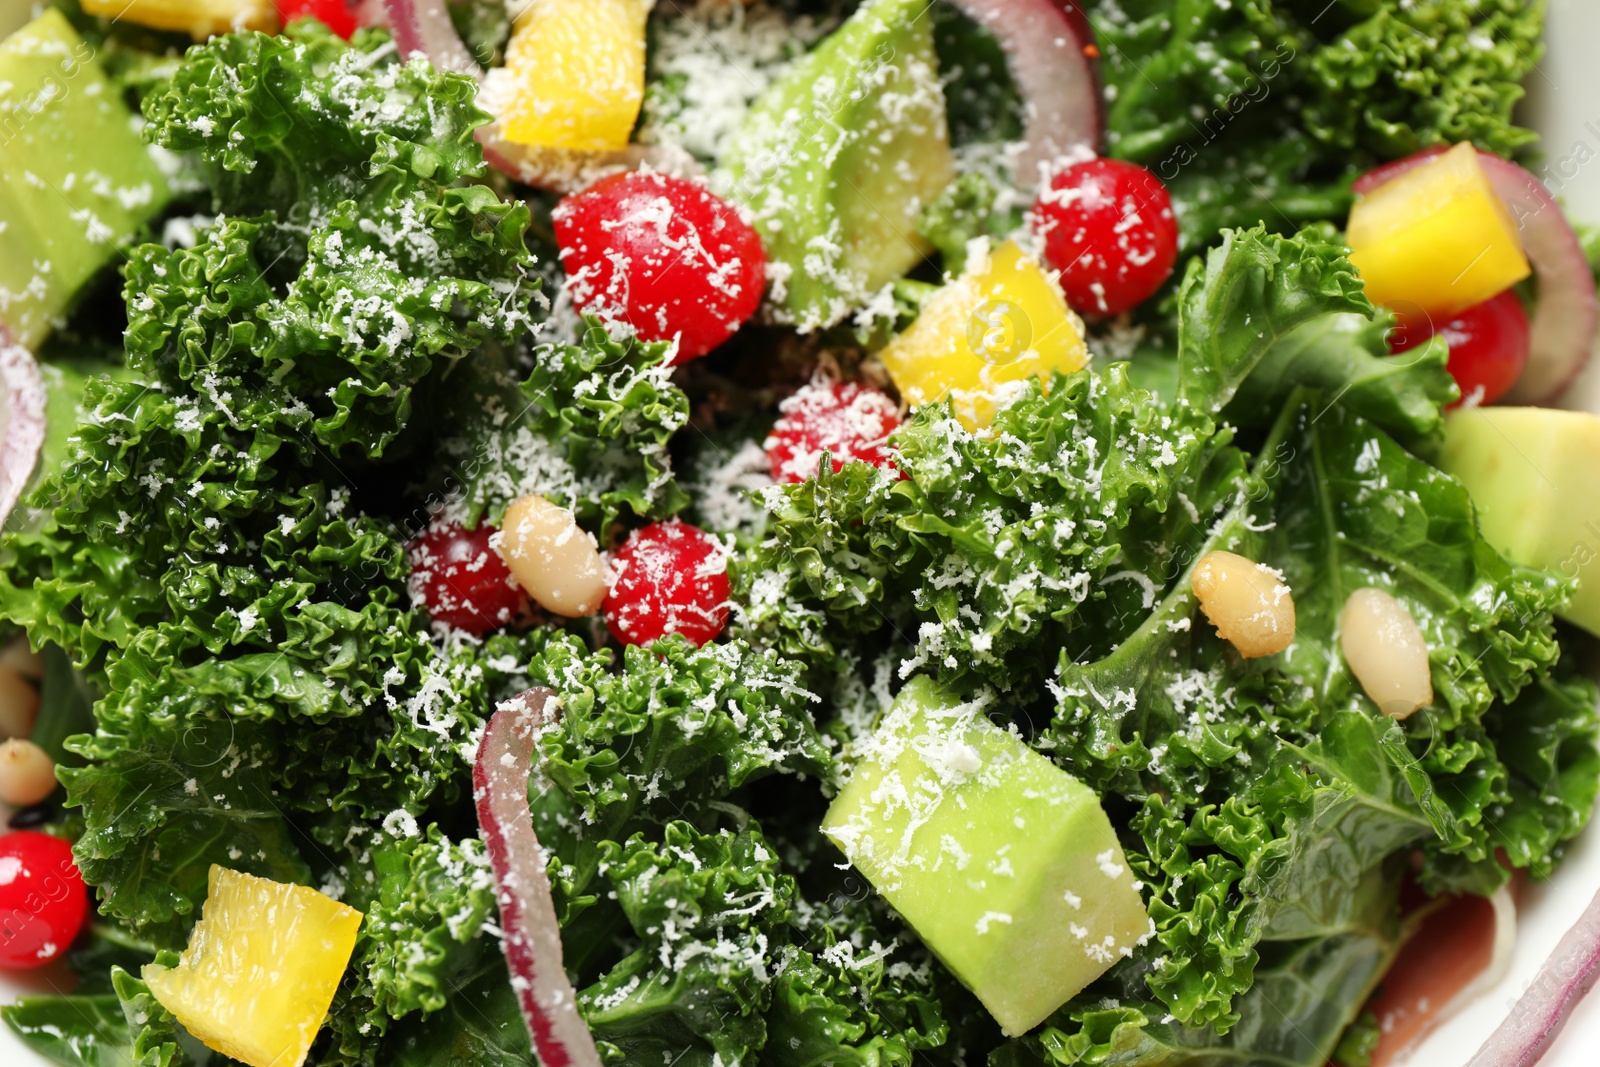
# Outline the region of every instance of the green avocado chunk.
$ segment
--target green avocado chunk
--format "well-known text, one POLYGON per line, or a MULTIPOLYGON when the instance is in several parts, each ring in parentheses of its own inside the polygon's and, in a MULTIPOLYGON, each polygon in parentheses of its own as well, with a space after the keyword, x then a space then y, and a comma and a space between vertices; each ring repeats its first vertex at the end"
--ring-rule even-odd
POLYGON ((170 198, 165 179, 133 127, 128 109, 85 43, 58 10, 51 9, 0 43, 0 319, 23 344, 33 349, 60 322, 74 296, 170 198))
POLYGON ((728 193, 751 209, 771 263, 770 305, 776 319, 808 331, 837 323, 919 262, 931 249, 916 227, 919 214, 952 180, 954 169, 927 0, 871 0, 759 97, 727 153, 728 193))
POLYGON ((1600 636, 1600 492, 1596 488, 1596 472, 1600 470, 1600 417, 1582 412, 1530 407, 1482 407, 1457 411, 1447 416, 1440 467, 1464 484, 1476 505, 1481 532, 1486 540, 1516 563, 1548 569, 1579 580, 1579 588, 1559 616, 1600 636))
POLYGON ((911 925, 926 944, 980 1000, 1010 1036, 1030 1030, 1154 932, 1120 844, 1094 792, 989 720, 977 706, 953 701, 925 677, 909 682, 879 725, 824 819, 823 831, 911 925))

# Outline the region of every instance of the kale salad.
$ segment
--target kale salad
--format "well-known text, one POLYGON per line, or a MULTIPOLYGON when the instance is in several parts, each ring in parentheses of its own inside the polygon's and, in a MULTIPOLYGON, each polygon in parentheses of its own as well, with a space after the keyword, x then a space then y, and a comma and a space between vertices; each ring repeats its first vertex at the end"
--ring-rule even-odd
POLYGON ((0 362, 8 405, 0 437, 0 797, 15 809, 0 858, 0 965, 47 976, 0 1017, 43 1060, 66 1065, 749 1067, 1384 1065, 1503 971, 1518 888, 1555 872, 1600 790, 1594 635, 1600 634, 1600 418, 1550 407, 1594 347, 1600 241, 1564 215, 1535 135, 1512 115, 1543 48, 1540 0, 303 0, 8 0, 0 49, 0 362))

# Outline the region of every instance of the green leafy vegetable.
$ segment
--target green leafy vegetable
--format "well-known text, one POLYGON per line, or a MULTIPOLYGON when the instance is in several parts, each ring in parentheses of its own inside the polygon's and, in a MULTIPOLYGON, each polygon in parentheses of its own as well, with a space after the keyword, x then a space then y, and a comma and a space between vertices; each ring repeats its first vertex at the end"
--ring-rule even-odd
POLYGON ((1343 247, 1320 242, 1310 234, 1286 240, 1259 228, 1242 232, 1224 231, 1220 245, 1190 263, 1178 294, 1178 397, 1209 412, 1220 411, 1276 344, 1294 329, 1337 312, 1374 313, 1343 247))
POLYGON ((707 835, 680 821, 665 825, 659 846, 636 835, 625 843, 606 841, 602 846, 602 869, 641 945, 578 996, 606 1063, 655 1063, 666 1057, 700 1067, 744 1061, 766 1043, 762 1011, 770 997, 773 977, 767 951, 793 912, 794 880, 780 873, 778 856, 755 830, 707 835))
POLYGON ((1371 321, 1357 314, 1330 315, 1298 327, 1277 342, 1242 384, 1224 414, 1244 425, 1259 421, 1262 412, 1275 410, 1299 386, 1317 388, 1327 400, 1367 419, 1404 441, 1432 436, 1443 427, 1441 408, 1459 398, 1459 389, 1446 368, 1449 347, 1441 340, 1432 339, 1425 345, 1396 356, 1389 356, 1385 336, 1390 323, 1387 314, 1371 321))
POLYGON ((446 840, 435 826, 425 834, 375 844, 372 863, 378 881, 377 898, 368 904, 356 966, 364 971, 374 1005, 373 1025, 383 1028, 389 1018, 399 1018, 418 1011, 434 1013, 445 1007, 460 978, 478 964, 482 956, 498 954, 498 946, 488 939, 485 926, 496 919, 493 878, 482 842, 470 838, 457 843, 446 840))
POLYGON ((527 370, 512 366, 508 355, 495 353, 457 370, 441 413, 443 466, 441 481, 463 519, 474 524, 482 517, 496 524, 507 503, 531 491, 573 509, 580 520, 608 531, 617 521, 634 517, 665 518, 683 507, 688 499, 675 480, 667 441, 688 422, 688 397, 670 381, 669 344, 613 340, 598 320, 588 319, 579 344, 541 345, 526 358, 527 370))
POLYGON ((132 1062, 132 1034, 118 998, 112 994, 26 997, 0 1008, 0 1017, 27 1046, 50 1062, 67 1067, 122 1067, 132 1062))
POLYGON ((675 635, 646 648, 629 646, 619 673, 607 672, 609 653, 589 654, 572 638, 552 636, 533 670, 563 697, 565 714, 538 739, 539 773, 549 784, 536 808, 541 839, 560 843, 552 870, 559 905, 576 914, 596 902, 589 885, 605 861, 606 843, 628 839, 639 828, 662 824, 690 806, 717 800, 754 779, 773 772, 829 774, 832 762, 806 711, 813 696, 801 685, 799 665, 737 642, 696 648, 675 635))

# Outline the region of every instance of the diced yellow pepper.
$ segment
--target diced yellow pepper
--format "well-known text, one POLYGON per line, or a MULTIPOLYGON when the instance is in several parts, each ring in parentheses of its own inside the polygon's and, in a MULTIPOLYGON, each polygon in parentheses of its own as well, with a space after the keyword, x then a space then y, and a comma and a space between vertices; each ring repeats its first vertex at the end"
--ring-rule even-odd
POLYGON ((627 144, 642 105, 645 84, 646 20, 654 0, 533 0, 515 23, 505 58, 506 99, 500 108, 505 139, 523 145, 589 151, 618 150, 627 144))
POLYGON ((88 14, 164 30, 189 33, 195 40, 204 40, 211 36, 247 29, 273 33, 279 29, 279 20, 273 0, 81 0, 81 8, 88 14))
POLYGON ((1451 315, 1488 299, 1529 276, 1530 270, 1513 218, 1484 171, 1471 144, 1464 143, 1382 185, 1356 203, 1349 216, 1346 239, 1352 250, 1351 259, 1364 279, 1367 296, 1377 304, 1409 311, 1415 308, 1432 315, 1451 315))
POLYGON ((254 1067, 300 1067, 324 1019, 353 950, 363 914, 308 887, 276 882, 213 865, 210 869, 208 895, 179 965, 170 968, 155 964, 145 966, 141 974, 154 996, 191 1034, 212 1049, 254 1067))
POLYGON ((950 397, 955 416, 970 430, 988 426, 1014 384, 1058 370, 1067 373, 1081 369, 1089 361, 1081 321, 1071 312, 1054 280, 1014 242, 1007 241, 933 296, 911 326, 885 348, 880 357, 905 401, 913 407, 950 397))

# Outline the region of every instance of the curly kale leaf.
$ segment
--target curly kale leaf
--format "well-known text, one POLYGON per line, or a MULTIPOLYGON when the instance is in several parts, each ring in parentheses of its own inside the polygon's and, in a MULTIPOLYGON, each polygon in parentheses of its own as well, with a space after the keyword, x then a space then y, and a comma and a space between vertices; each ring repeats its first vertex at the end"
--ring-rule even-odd
POLYGON ((701 833, 685 822, 675 821, 664 826, 659 844, 640 835, 601 844, 602 870, 640 944, 596 983, 579 992, 579 1003, 606 1064, 655 1064, 668 1060, 705 1067, 751 1061, 768 1039, 763 1018, 775 977, 773 953, 793 912, 794 880, 781 872, 778 856, 754 827, 737 832, 701 833))
POLYGON ((447 488, 464 522, 498 521, 507 503, 532 491, 574 510, 581 521, 605 532, 620 520, 636 517, 662 519, 682 509, 689 499, 675 480, 667 442, 688 422, 688 397, 670 380, 669 344, 613 339, 598 320, 590 319, 578 344, 541 345, 520 361, 507 353, 457 369, 442 415, 446 435, 442 443, 447 488))
POLYGON ((304 268, 280 291, 263 274, 273 261, 261 245, 266 235, 283 229, 276 215, 221 220, 192 248, 138 247, 124 268, 130 320, 126 336, 129 367, 174 390, 183 390, 240 436, 263 430, 292 441, 304 453, 319 444, 335 455, 348 448, 377 459, 410 418, 413 391, 442 353, 457 357, 493 337, 507 338, 529 322, 525 307, 537 286, 521 273, 529 262, 519 237, 527 222, 526 208, 505 204, 484 187, 412 188, 370 206, 342 202, 314 230, 304 268))
POLYGON ((487 953, 480 967, 460 980, 444 1009, 425 1016, 415 1015, 396 1021, 378 1048, 350 1022, 360 1014, 330 1015, 333 1025, 344 1025, 348 1031, 337 1054, 325 1054, 323 1063, 345 1067, 436 1067, 441 1064, 457 1064, 475 1067, 525 1067, 535 1061, 528 1030, 518 1006, 516 993, 500 952, 487 953))
POLYGON ((908 934, 891 935, 881 906, 837 894, 815 903, 801 897, 782 845, 768 840, 751 820, 738 831, 701 832, 687 822, 673 821, 654 835, 636 834, 626 842, 604 845, 601 873, 611 885, 638 946, 580 994, 580 1002, 607 1062, 652 1064, 668 1057, 701 1064, 750 1062, 758 1052, 762 1062, 797 1067, 823 1062, 878 1067, 908 1067, 915 1053, 941 1047, 950 1035, 928 957, 908 934))
MULTIPOLYGON (((297 646, 319 667, 318 619, 298 633, 289 614, 329 600, 358 612, 399 603, 405 566, 397 534, 389 522, 353 513, 343 477, 385 454, 411 418, 414 389, 436 366, 524 328, 535 289, 521 237, 528 213, 480 187, 447 186, 412 169, 397 172, 381 132, 347 183, 362 199, 341 199, 306 222, 285 228, 290 212, 243 218, 226 183, 216 190, 226 215, 187 249, 146 245, 131 252, 126 268, 128 368, 141 380, 102 376, 87 383, 81 424, 61 468, 34 495, 56 507, 40 530, 8 539, 16 560, 0 580, 4 611, 84 662, 124 654, 139 634, 148 652, 193 660, 193 651, 279 652, 297 646), (305 257, 291 269, 262 246, 267 234, 305 234, 305 257)), ((375 94, 398 78, 424 76, 367 40, 366 52, 319 37, 313 45, 257 36, 223 36, 190 52, 163 101, 172 109, 209 107, 215 85, 228 83, 241 47, 263 62, 300 66, 297 95, 280 106, 273 95, 247 94, 229 106, 270 108, 267 124, 285 107, 319 113, 337 93, 375 94)), ((471 143, 470 123, 441 103, 429 121, 430 135, 471 143)), ((390 122, 379 109, 366 117, 376 129, 390 122)))
POLYGON ((572 958, 582 958, 609 937, 605 906, 587 918, 597 926, 587 932, 575 930, 571 922, 600 903, 593 882, 602 865, 605 844, 706 808, 748 783, 774 773, 832 777, 832 757, 812 721, 809 705, 816 699, 801 684, 801 665, 737 640, 698 648, 677 637, 625 650, 620 671, 613 671, 610 651, 594 653, 568 635, 553 632, 529 668, 530 683, 549 686, 561 696, 565 712, 538 737, 538 772, 529 785, 537 830, 554 855, 550 873, 572 958))
POLYGON ((373 847, 372 868, 378 879, 376 898, 366 905, 362 937, 352 965, 362 972, 374 1009, 369 1019, 377 1029, 414 1012, 432 1013, 444 1009, 460 978, 476 966, 483 955, 500 952, 485 928, 496 919, 494 881, 482 843, 473 837, 452 843, 434 826, 424 834, 385 840, 373 847))
POLYGON ((1372 706, 1348 671, 1336 641, 1339 614, 1350 592, 1367 585, 1386 590, 1401 602, 1420 626, 1429 650, 1434 700, 1428 709, 1393 727, 1385 738, 1386 752, 1403 768, 1416 800, 1438 836, 1429 843, 1423 881, 1435 885, 1449 864, 1443 857, 1480 865, 1498 881, 1491 855, 1498 841, 1493 809, 1508 802, 1507 772, 1484 720, 1494 701, 1511 702, 1529 683, 1555 666, 1559 654, 1552 614, 1569 592, 1558 576, 1509 563, 1479 537, 1471 501, 1461 485, 1411 455, 1363 420, 1337 408, 1304 411, 1279 490, 1275 528, 1266 535, 1264 558, 1283 572, 1296 596, 1298 624, 1295 645, 1282 656, 1283 678, 1326 714, 1343 707, 1371 713, 1372 706))
POLYGON ((138 1062, 133 1055, 134 1035, 116 995, 108 994, 53 996, 28 996, 0 1007, 0 1016, 20 1041, 46 1061, 71 1067, 119 1067, 138 1062))
POLYGON ((167 664, 155 669, 141 656, 124 657, 113 669, 111 689, 96 707, 98 730, 67 742, 87 765, 60 770, 71 804, 81 806, 84 825, 75 853, 86 880, 100 888, 103 911, 159 939, 171 942, 205 897, 207 868, 214 863, 284 881, 309 881, 328 855, 355 848, 363 858, 343 880, 360 893, 387 819, 418 820, 431 806, 460 800, 470 779, 471 739, 497 701, 530 685, 526 665, 534 641, 499 635, 483 645, 458 638, 431 639, 411 628, 390 632, 398 620, 389 613, 325 615, 324 635, 335 638, 307 654, 329 666, 326 677, 297 666, 291 654, 205 659, 193 668, 167 664), (303 694, 331 703, 332 717, 319 723, 296 717, 303 694), (383 675, 359 677, 357 664, 384 663, 383 675), (306 847, 301 831, 309 831, 322 848, 306 847))
POLYGON ((1551 613, 1570 592, 1560 577, 1507 562, 1478 535, 1472 502, 1462 485, 1405 451, 1375 427, 1341 409, 1317 407, 1301 412, 1299 432, 1291 437, 1277 502, 1276 526, 1266 535, 1266 560, 1282 569, 1295 594, 1298 622, 1296 644, 1284 657, 1284 670, 1326 709, 1365 702, 1335 646, 1336 619, 1349 593, 1366 585, 1385 589, 1401 600, 1421 628, 1430 651, 1436 699, 1425 721, 1443 732, 1481 718, 1493 698, 1510 701, 1532 678, 1552 668, 1559 654, 1551 613))
POLYGON ((1130 384, 1123 367, 1028 382, 981 436, 964 430, 941 404, 921 408, 894 438, 907 479, 860 464, 766 491, 770 537, 734 566, 742 602, 741 627, 791 654, 833 658, 853 634, 891 628, 916 646, 908 665, 926 664, 951 678, 971 671, 1006 690, 1026 679, 1027 650, 1063 643, 1109 640, 1102 628, 1127 602, 1141 603, 1148 578, 1115 570, 1118 562, 1143 551, 1127 545, 1177 503, 1176 494, 1228 441, 1203 414, 1188 406, 1168 406, 1130 384))
POLYGON ((342 200, 378 207, 411 181, 422 180, 444 185, 482 173, 483 159, 472 132, 491 120, 476 104, 476 84, 464 75, 439 71, 426 62, 400 62, 382 32, 360 33, 349 47, 317 23, 301 22, 288 37, 249 32, 221 35, 189 51, 165 90, 143 100, 148 137, 163 148, 199 154, 218 206, 234 214, 256 215, 274 211, 291 224, 281 235, 290 256, 304 255, 305 245, 292 235, 295 228, 320 228, 342 200))
POLYGON ((1318 389, 1325 397, 1373 423, 1404 442, 1434 436, 1443 426, 1442 407, 1459 399, 1459 387, 1446 368, 1449 347, 1438 338, 1401 355, 1389 356, 1386 337, 1392 318, 1386 314, 1371 320, 1355 314, 1338 314, 1306 323, 1280 339, 1242 383, 1224 414, 1241 425, 1258 424, 1264 414, 1278 410, 1295 388, 1302 386, 1318 389))
POLYGON ((806 1067, 824 1062, 847 1067, 909 1067, 920 1054, 946 1047, 953 1036, 946 999, 934 980, 936 965, 908 931, 894 932, 885 906, 878 899, 855 900, 848 894, 834 894, 820 901, 797 898, 795 915, 790 924, 792 941, 783 951, 767 1017, 768 1041, 762 1059, 780 1067, 806 1067))
POLYGON ((1309 233, 1286 239, 1259 229, 1223 232, 1221 245, 1190 261, 1178 295, 1178 396, 1206 412, 1220 411, 1278 342, 1296 328, 1337 313, 1354 312, 1370 317, 1374 310, 1343 247, 1322 242, 1309 233))
POLYGON ((1565 847, 1589 821, 1600 786, 1600 752, 1595 748, 1600 737, 1600 695, 1593 681, 1564 661, 1561 669, 1530 684, 1514 702, 1493 707, 1484 722, 1508 771, 1507 796, 1492 828, 1494 844, 1505 849, 1512 867, 1527 869, 1536 880, 1550 876, 1565 847))
POLYGON ((479 931, 493 907, 485 879, 472 877, 477 844, 452 845, 429 821, 464 800, 474 737, 496 702, 528 686, 537 637, 435 635, 406 603, 405 530, 363 507, 395 481, 394 464, 419 443, 448 368, 492 342, 507 345, 526 330, 537 288, 524 242, 528 209, 461 180, 482 168, 471 130, 482 122, 471 81, 400 60, 379 33, 359 34, 353 47, 304 22, 290 36, 226 35, 190 50, 163 91, 146 98, 152 138, 205 159, 219 218, 184 248, 135 248, 126 263, 127 368, 86 382, 78 424, 55 469, 30 499, 40 521, 5 538, 0 608, 70 654, 100 692, 93 730, 63 742, 85 765, 61 768, 69 803, 81 809, 78 866, 100 893, 102 913, 156 946, 181 946, 214 863, 283 881, 319 884, 365 904, 385 925, 368 930, 326 1052, 330 1062, 370 1062, 390 1018, 451 1010, 447 988, 477 967, 479 931))
POLYGON ((1433 145, 1469 141, 1503 155, 1535 140, 1536 134, 1513 124, 1513 107, 1524 96, 1523 83, 1543 54, 1543 2, 1490 0, 1466 6, 1443 0, 1417 3, 1384 3, 1310 55, 1309 81, 1315 95, 1307 100, 1304 117, 1308 134, 1324 145, 1362 147, 1390 159, 1433 145))
POLYGON ((311 873, 297 850, 271 771, 282 755, 274 732, 249 724, 188 721, 141 691, 121 696, 137 701, 135 715, 119 714, 117 724, 106 723, 93 736, 73 738, 68 748, 88 760, 87 767, 60 770, 69 804, 84 809, 84 831, 75 845, 75 858, 86 881, 99 889, 103 911, 137 928, 155 927, 159 935, 180 945, 179 924, 206 897, 208 865, 218 863, 281 881, 308 881, 311 873))

